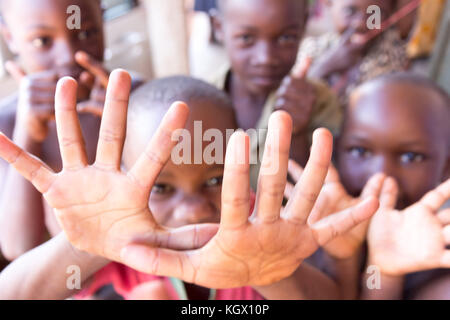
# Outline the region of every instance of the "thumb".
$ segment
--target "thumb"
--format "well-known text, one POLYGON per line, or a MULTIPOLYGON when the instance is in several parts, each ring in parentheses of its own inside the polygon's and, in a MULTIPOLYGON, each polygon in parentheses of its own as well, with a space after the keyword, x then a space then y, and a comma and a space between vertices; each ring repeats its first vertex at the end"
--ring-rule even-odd
POLYGON ((380 207, 386 209, 394 209, 396 205, 398 198, 399 188, 397 183, 394 178, 390 177, 389 177, 385 179, 383 186, 381 190, 380 199, 380 207))
POLYGON ((301 62, 301 63, 295 65, 291 73, 291 76, 295 79, 304 79, 306 78, 313 61, 311 57, 308 57, 301 62))
POLYGON ((385 174, 381 173, 377 173, 369 179, 369 180, 364 187, 361 193, 361 198, 364 199, 369 198, 367 197, 373 196, 377 198, 379 198, 386 178, 385 174))
POLYGON ((5 63, 5 68, 10 75, 18 82, 16 83, 20 83, 22 80, 26 75, 26 74, 22 69, 16 62, 10 60, 5 63))

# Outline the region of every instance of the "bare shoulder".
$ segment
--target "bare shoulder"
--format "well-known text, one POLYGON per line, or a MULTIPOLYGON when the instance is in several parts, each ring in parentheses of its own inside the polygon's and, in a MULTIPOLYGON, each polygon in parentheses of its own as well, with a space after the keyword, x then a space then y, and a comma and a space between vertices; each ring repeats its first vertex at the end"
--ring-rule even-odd
POLYGON ((17 103, 18 98, 17 95, 12 95, 0 101, 0 131, 6 135, 11 138, 14 129, 16 113, 17 103))

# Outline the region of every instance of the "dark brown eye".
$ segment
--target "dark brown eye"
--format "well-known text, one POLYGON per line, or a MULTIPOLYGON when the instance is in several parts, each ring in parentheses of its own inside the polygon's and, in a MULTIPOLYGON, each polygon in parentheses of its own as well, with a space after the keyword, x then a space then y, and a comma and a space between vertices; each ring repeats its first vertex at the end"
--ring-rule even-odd
POLYGON ((220 186, 222 185, 223 177, 214 177, 216 178, 209 179, 205 184, 206 187, 213 187, 220 186))
POLYGON ((241 44, 245 45, 249 45, 253 43, 254 39, 254 37, 252 35, 248 34, 243 34, 237 37, 241 44))
POLYGON ((354 147, 350 148, 349 151, 348 151, 352 157, 359 158, 366 158, 370 156, 371 154, 371 152, 367 149, 363 147, 354 147))
POLYGON ((32 45, 37 48, 43 48, 47 47, 51 45, 52 39, 49 37, 46 36, 42 37, 38 37, 32 40, 32 45))
POLYGON ((285 34, 281 36, 280 36, 278 40, 280 44, 294 44, 298 41, 298 37, 296 35, 290 34, 285 34))
POLYGON ((400 158, 401 162, 405 164, 415 163, 419 163, 424 161, 425 160, 425 156, 422 154, 414 152, 407 152, 403 154, 402 154, 400 158))
POLYGON ((95 29, 90 29, 86 30, 81 30, 78 34, 78 39, 82 41, 88 40, 89 39, 93 37, 97 33, 95 29))
POLYGON ((165 184, 155 184, 152 190, 152 193, 155 194, 161 195, 168 194, 172 192, 173 192, 174 188, 172 186, 165 184))

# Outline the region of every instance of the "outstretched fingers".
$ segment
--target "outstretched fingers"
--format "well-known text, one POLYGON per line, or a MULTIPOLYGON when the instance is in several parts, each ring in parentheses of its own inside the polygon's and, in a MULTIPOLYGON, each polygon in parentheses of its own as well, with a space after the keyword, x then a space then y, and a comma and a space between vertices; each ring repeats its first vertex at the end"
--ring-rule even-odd
POLYGON ((164 117, 158 129, 142 154, 131 169, 128 174, 144 188, 150 190, 159 174, 171 155, 172 150, 177 144, 179 139, 177 135, 177 131, 184 128, 189 114, 189 108, 185 103, 179 102, 175 102, 170 108, 164 117))
POLYGON ((380 196, 380 207, 384 209, 394 209, 396 205, 398 199, 399 189, 398 185, 394 178, 391 177, 387 177, 384 181, 381 191, 380 196))
POLYGON ((337 237, 344 234, 353 228, 366 221, 373 216, 379 207, 379 201, 374 197, 370 197, 365 200, 356 206, 345 210, 339 213, 333 214, 317 222, 311 226, 316 238, 317 242, 322 246, 337 237))
POLYGON ((119 69, 112 72, 107 90, 99 137, 95 166, 108 170, 119 170, 121 161, 126 132, 128 102, 131 89, 131 78, 128 72, 119 69))
POLYGON ((65 77, 58 82, 55 97, 55 115, 57 128, 57 132, 61 155, 64 169, 72 170, 73 169, 78 169, 87 165, 88 163, 83 136, 76 109, 77 99, 77 83, 73 78, 65 77))
POLYGON ((271 117, 269 121, 269 129, 266 141, 259 177, 256 201, 256 207, 257 217, 263 221, 268 222, 272 222, 276 220, 280 217, 280 211, 285 191, 291 139, 292 129, 292 121, 289 115, 283 111, 277 111, 271 117))
POLYGON ((243 131, 238 131, 232 135, 229 141, 226 152, 224 173, 222 186, 221 207, 221 220, 220 224, 221 228, 228 228, 233 229, 238 228, 247 223, 249 218, 250 206, 249 150, 250 139, 243 131))
POLYGON ((283 213, 283 217, 299 223, 305 223, 307 220, 315 204, 324 183, 331 161, 333 138, 330 132, 325 129, 320 129, 315 131, 313 139, 313 143, 309 160, 299 181, 294 189, 293 196, 289 201, 283 213))
POLYGON ((39 192, 46 193, 52 184, 56 176, 53 171, 46 166, 42 161, 34 157, 17 146, 2 133, 0 133, 0 157, 7 161, 9 163, 26 179, 32 183, 39 192))

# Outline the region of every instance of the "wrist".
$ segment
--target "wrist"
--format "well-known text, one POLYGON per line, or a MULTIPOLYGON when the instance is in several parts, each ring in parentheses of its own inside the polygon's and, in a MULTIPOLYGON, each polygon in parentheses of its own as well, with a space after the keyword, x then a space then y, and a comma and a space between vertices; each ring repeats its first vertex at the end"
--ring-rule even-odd
POLYGON ((71 244, 67 238, 64 232, 61 232, 60 237, 63 242, 67 252, 71 254, 72 260, 77 263, 74 263, 80 266, 83 266, 83 269, 90 269, 94 272, 102 268, 107 265, 110 261, 102 257, 91 254, 78 249, 71 244))
POLYGON ((387 268, 384 266, 380 266, 372 257, 371 259, 370 254, 366 264, 366 272, 375 272, 379 273, 382 277, 392 281, 404 279, 406 275, 406 273, 401 271, 402 270, 396 270, 392 268, 387 268))

